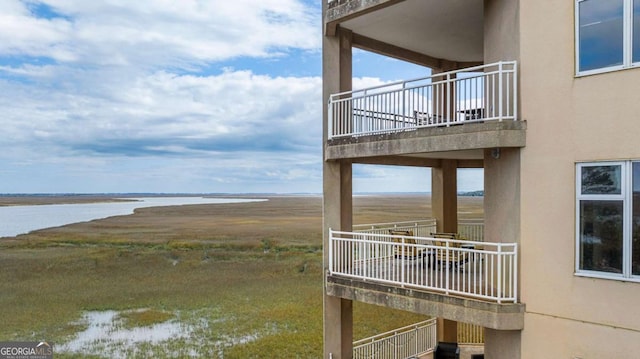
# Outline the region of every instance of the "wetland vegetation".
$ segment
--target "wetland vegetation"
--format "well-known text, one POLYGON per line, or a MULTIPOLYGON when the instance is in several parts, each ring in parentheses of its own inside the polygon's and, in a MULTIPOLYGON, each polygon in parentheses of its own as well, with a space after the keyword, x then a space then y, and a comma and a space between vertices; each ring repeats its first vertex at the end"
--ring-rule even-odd
MULTIPOLYGON (((147 357, 270 358, 320 358, 322 352, 322 201, 320 197, 270 196, 266 202, 142 208, 129 216, 121 216, 38 231, 16 237, 0 239, 0 285, 0 306, 3 310, 3 325, 0 329, 0 340, 53 341, 56 358, 147 357), (146 333, 155 330, 171 334, 165 337, 146 333)), ((354 201, 354 223, 368 223, 413 220, 430 216, 430 199, 425 195, 355 196, 354 201)), ((362 338, 425 319, 414 314, 354 303, 354 338, 362 338)), ((461 217, 476 218, 482 215, 482 197, 461 197, 461 217)))

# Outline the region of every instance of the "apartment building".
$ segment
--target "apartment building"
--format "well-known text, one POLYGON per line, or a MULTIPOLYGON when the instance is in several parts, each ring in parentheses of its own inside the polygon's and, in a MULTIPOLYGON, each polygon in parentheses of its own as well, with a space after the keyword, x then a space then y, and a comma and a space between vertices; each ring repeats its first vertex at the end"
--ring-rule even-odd
POLYGON ((438 317, 438 341, 455 342, 459 322, 485 328, 485 358, 637 358, 640 354, 640 232, 640 204, 635 202, 640 190, 640 68, 640 11, 640 0, 323 0, 324 189, 324 358, 340 359, 353 357, 352 302, 359 301, 438 317), (352 207, 352 164, 412 166, 432 168, 432 204, 436 229, 420 235, 414 231, 365 234, 354 230, 352 207), (352 89, 352 51, 354 47, 431 68, 431 76, 368 89, 352 89), (460 168, 484 168, 484 229, 481 243, 459 236, 456 171, 460 168), (449 238, 431 233, 453 233, 449 238))

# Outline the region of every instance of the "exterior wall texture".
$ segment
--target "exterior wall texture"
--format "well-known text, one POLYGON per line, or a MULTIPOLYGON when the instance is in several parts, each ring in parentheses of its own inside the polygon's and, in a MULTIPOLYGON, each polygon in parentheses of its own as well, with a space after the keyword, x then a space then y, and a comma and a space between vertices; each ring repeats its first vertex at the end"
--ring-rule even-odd
POLYGON ((637 358, 640 348, 640 313, 637 302, 640 297, 640 283, 578 277, 574 275, 576 254, 575 245, 575 166, 575 162, 627 159, 640 159, 638 136, 640 132, 638 90, 640 82, 640 68, 575 78, 574 1, 539 0, 521 2, 521 58, 520 67, 522 116, 527 122, 527 145, 522 151, 521 184, 522 193, 521 272, 522 301, 526 303, 525 326, 522 337, 522 358, 552 357, 557 358, 637 358))

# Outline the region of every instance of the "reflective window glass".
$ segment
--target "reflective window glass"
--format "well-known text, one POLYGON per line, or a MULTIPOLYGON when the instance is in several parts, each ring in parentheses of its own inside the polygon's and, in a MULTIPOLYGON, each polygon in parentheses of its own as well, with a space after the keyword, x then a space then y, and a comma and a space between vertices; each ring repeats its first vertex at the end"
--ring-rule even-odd
POLYGON ((580 204, 580 269, 585 270, 597 271, 615 273, 622 273, 623 259, 623 201, 596 201, 582 200, 580 204))
POLYGON ((632 62, 640 62, 640 0, 634 0, 633 7, 633 20, 632 27, 633 25, 632 42, 633 47, 632 52, 632 62))
POLYGON ((623 64, 623 13, 624 11, 623 0, 585 0, 578 3, 579 21, 578 31, 579 61, 579 71, 585 71, 614 66, 623 64))
POLYGON ((582 167, 581 176, 581 194, 621 194, 621 166, 617 165, 609 165, 607 166, 586 166, 582 167))
POLYGON ((640 275, 640 162, 634 162, 632 168, 633 183, 632 200, 632 228, 631 239, 632 275, 640 275))

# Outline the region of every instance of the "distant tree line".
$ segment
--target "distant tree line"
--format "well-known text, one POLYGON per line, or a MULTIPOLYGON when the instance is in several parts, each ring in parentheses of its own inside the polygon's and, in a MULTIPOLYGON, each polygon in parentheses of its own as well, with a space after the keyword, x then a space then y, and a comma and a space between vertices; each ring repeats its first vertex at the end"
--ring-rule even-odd
POLYGON ((477 190, 479 191, 461 192, 457 194, 460 196, 467 196, 476 197, 480 197, 484 196, 484 191, 482 190, 477 190))

